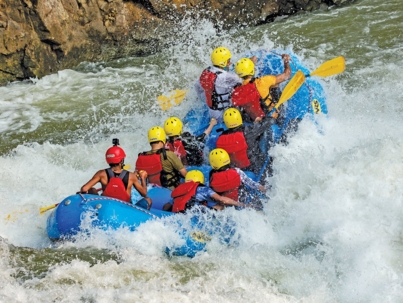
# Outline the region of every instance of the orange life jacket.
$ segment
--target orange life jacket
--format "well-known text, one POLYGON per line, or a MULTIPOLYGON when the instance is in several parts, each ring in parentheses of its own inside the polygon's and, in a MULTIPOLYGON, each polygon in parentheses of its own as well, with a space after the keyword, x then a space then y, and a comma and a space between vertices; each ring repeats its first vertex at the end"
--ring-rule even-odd
POLYGON ((232 199, 238 202, 239 194, 239 188, 241 184, 241 180, 240 176, 236 170, 232 168, 221 171, 216 171, 212 170, 210 173, 210 187, 216 192, 221 195, 232 199))
POLYGON ((197 188, 200 184, 201 183, 190 181, 181 184, 172 191, 171 196, 174 200, 173 206, 172 208, 172 212, 180 212, 185 210, 188 202, 193 198, 196 193, 197 189, 197 188))
POLYGON ((131 202, 131 198, 129 194, 127 192, 127 188, 129 173, 128 171, 124 170, 118 175, 117 175, 113 172, 111 168, 109 168, 105 170, 107 174, 108 178, 108 182, 104 190, 103 191, 102 195, 118 199, 127 202, 131 202))
POLYGON ((225 133, 221 134, 217 140, 216 144, 217 148, 221 148, 227 151, 230 157, 231 163, 237 167, 242 169, 247 167, 251 164, 249 159, 247 155, 247 151, 248 147, 243 131, 242 130, 231 133, 225 133))
POLYGON ((227 108, 231 106, 229 95, 229 93, 222 94, 218 94, 215 88, 215 84, 217 77, 221 73, 220 71, 212 72, 210 67, 207 67, 202 73, 199 80, 201 85, 205 92, 206 102, 209 107, 214 110, 222 110, 227 108))

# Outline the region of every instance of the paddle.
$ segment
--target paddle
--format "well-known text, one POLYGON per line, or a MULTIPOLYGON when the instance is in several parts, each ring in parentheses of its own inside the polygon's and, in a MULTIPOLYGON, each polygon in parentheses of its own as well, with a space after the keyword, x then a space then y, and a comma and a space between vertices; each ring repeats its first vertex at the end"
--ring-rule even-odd
POLYGON ((345 60, 343 56, 339 56, 324 63, 318 68, 314 71, 309 74, 310 75, 305 75, 306 77, 315 76, 326 77, 334 75, 341 73, 345 70, 345 60))
POLYGON ((302 71, 298 70, 292 79, 288 83, 284 89, 279 100, 269 115, 276 118, 279 106, 285 102, 294 95, 305 81, 306 77, 317 76, 322 77, 326 77, 338 74, 345 70, 345 60, 343 56, 340 56, 325 62, 321 65, 314 71, 309 74, 303 75, 302 71))
POLYGON ((283 91, 279 100, 275 106, 276 110, 277 109, 285 102, 292 97, 305 81, 305 77, 302 71, 298 70, 293 77, 288 83, 285 87, 283 91))
MULTIPOLYGON (((57 207, 60 203, 55 203, 57 204, 53 204, 48 206, 42 207, 39 209, 40 212, 40 216, 41 215, 47 211, 53 209, 57 207)), ((99 188, 95 190, 100 191, 103 190, 101 189, 103 188, 99 188)), ((130 168, 130 165, 129 166, 130 168)))
POLYGON ((60 204, 58 203, 55 204, 43 207, 40 208, 40 215, 41 215, 47 211, 57 207, 60 204))
POLYGON ((169 91, 168 96, 162 95, 160 95, 157 99, 162 110, 166 111, 170 108, 175 105, 179 105, 184 99, 188 90, 174 90, 170 92, 169 91))

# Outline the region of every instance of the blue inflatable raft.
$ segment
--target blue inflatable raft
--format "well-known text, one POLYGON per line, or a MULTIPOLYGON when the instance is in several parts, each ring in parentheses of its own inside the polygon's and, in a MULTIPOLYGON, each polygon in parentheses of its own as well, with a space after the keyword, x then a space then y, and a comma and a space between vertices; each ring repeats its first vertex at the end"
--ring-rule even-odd
MULTIPOLYGON (((102 196, 83 194, 77 194, 65 198, 49 216, 47 222, 47 232, 50 239, 57 240, 70 239, 80 232, 90 232, 81 228, 83 218, 87 215, 91 216, 92 228, 109 229, 116 229, 124 225, 134 231, 139 225, 150 220, 156 220, 168 216, 177 216, 179 221, 182 215, 179 215, 163 211, 162 206, 171 199, 171 190, 159 187, 154 187, 147 192, 153 203, 152 208, 147 210, 141 206, 141 201, 135 205, 111 198, 102 196)), ((278 142, 283 134, 287 132, 290 124, 307 116, 314 120, 316 115, 321 113, 326 114, 327 110, 323 88, 318 81, 309 77, 302 86, 284 105, 284 118, 280 126, 276 124, 272 126, 273 142, 278 142)), ((192 257, 198 252, 204 250, 209 237, 214 235, 214 229, 206 228, 195 216, 192 230, 185 229, 177 231, 185 241, 183 246, 166 248, 166 252, 173 255, 180 255, 192 257)), ((283 72, 283 64, 280 56, 275 52, 257 51, 245 55, 249 57, 254 55, 258 57, 257 70, 257 76, 269 74, 279 74, 283 72)), ((209 121, 208 110, 204 103, 197 108, 192 109, 183 120, 195 135, 201 134, 207 128, 209 121)), ((206 144, 208 149, 213 149, 221 128, 225 129, 225 125, 221 124, 215 126, 206 144)), ((299 69, 308 74, 308 70, 304 67, 297 56, 289 53, 292 59, 291 65, 293 76, 299 69)), ((211 167, 207 166, 198 167, 205 175, 205 180, 209 181, 208 174, 211 167)), ((227 226, 219 230, 229 232, 222 238, 229 239, 233 226, 227 226)), ((252 173, 248 175, 254 177, 252 173)))

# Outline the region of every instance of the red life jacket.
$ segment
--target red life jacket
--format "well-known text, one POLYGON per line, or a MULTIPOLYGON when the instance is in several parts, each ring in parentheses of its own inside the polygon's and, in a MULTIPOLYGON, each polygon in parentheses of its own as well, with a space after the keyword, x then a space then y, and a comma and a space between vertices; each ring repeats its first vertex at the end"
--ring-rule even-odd
POLYGON ((185 210, 187 202, 191 200, 196 193, 197 188, 200 184, 201 183, 190 181, 181 184, 172 191, 171 196, 174 200, 173 206, 172 208, 172 212, 180 212, 185 210))
POLYGON ((161 179, 162 165, 160 153, 156 152, 156 153, 149 154, 145 153, 140 153, 138 156, 136 163, 136 170, 138 171, 143 170, 147 172, 148 176, 148 182, 156 184, 162 187, 161 183, 161 179))
POLYGON ((236 87, 233 92, 231 98, 233 105, 239 107, 245 111, 249 115, 253 121, 258 117, 264 117, 265 115, 260 105, 261 97, 257 89, 253 78, 249 83, 241 86, 236 87))
POLYGON ((180 173, 174 170, 173 172, 169 173, 163 170, 161 158, 161 152, 165 160, 167 159, 165 147, 161 149, 154 153, 149 154, 148 152, 140 153, 138 156, 136 163, 136 171, 145 170, 148 175, 148 181, 157 185, 164 187, 177 187, 180 182, 180 173))
POLYGON ((103 191, 102 195, 118 199, 127 202, 131 202, 131 198, 129 194, 127 192, 127 184, 124 184, 124 179, 127 174, 128 177, 129 172, 125 170, 123 170, 117 177, 115 174, 110 167, 109 169, 105 169, 108 177, 108 183, 103 191))
POLYGON ((237 131, 235 132, 226 134, 224 133, 220 135, 216 143, 216 147, 226 150, 230 157, 231 163, 238 167, 242 169, 247 167, 251 164, 247 155, 247 151, 248 147, 243 131, 237 131))
POLYGON ((187 154, 187 153, 184 146, 183 145, 182 140, 178 138, 173 141, 168 141, 165 146, 168 149, 176 154, 181 160, 183 164, 184 165, 188 165, 186 156, 187 154))
POLYGON ((232 168, 222 171, 211 171, 210 180, 210 187, 216 192, 221 195, 232 199, 238 201, 239 196, 238 195, 238 191, 241 184, 241 180, 240 176, 236 170, 232 168))
POLYGON ((228 108, 231 104, 229 98, 229 93, 221 94, 217 94, 215 87, 215 82, 218 75, 223 72, 219 72, 221 71, 212 72, 210 67, 209 67, 203 71, 200 77, 200 83, 205 92, 206 102, 209 107, 214 110, 222 110, 228 108))

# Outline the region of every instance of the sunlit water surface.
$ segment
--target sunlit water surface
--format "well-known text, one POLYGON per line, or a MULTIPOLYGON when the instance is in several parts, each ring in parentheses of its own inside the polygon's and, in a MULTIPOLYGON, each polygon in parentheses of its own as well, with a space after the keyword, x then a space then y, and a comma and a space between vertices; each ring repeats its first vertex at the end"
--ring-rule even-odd
POLYGON ((0 167, 0 199, 1 207, 0 230, 0 302, 353 302, 403 302, 403 207, 403 129, 402 125, 403 93, 403 8, 400 0, 361 0, 347 7, 299 15, 255 28, 217 33, 209 22, 200 22, 196 25, 183 21, 183 36, 173 37, 172 46, 156 56, 123 59, 112 63, 81 64, 76 70, 65 70, 29 83, 19 83, 0 88, 0 167), (286 146, 278 145, 271 152, 275 159, 270 198, 262 213, 229 210, 219 215, 237 222, 237 245, 223 246, 214 237, 205 251, 191 259, 180 257, 168 258, 163 251, 165 247, 180 239, 168 222, 155 221, 142 225, 138 231, 95 232, 89 237, 81 234, 74 243, 52 244, 46 234, 46 215, 39 216, 39 207, 56 203, 76 191, 99 169, 105 167, 104 154, 113 137, 118 137, 127 154, 127 162, 133 166, 138 153, 148 148, 146 133, 149 127, 160 124, 170 115, 184 116, 189 109, 197 105, 194 91, 190 90, 184 102, 168 111, 161 111, 156 101, 157 96, 176 88, 183 89, 190 87, 209 61, 210 51, 219 44, 231 48, 235 60, 250 49, 287 49, 295 52, 312 71, 326 60, 341 55, 346 56, 347 68, 343 75, 321 80, 327 94, 329 115, 319 120, 321 131, 310 121, 303 121, 298 132, 286 146))

